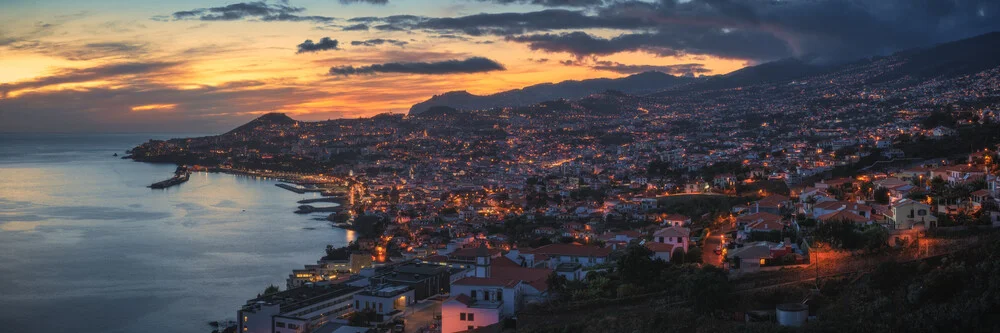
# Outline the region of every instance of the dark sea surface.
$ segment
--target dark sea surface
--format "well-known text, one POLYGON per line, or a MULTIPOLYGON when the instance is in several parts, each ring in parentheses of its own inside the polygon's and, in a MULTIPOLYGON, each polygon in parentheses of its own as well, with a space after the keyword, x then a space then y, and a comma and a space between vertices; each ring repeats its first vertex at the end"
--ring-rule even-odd
POLYGON ((175 165, 139 163, 112 157, 147 140, 189 136, 154 134, 0 134, 0 331, 15 333, 28 332, 211 332, 208 322, 234 319, 238 307, 271 284, 282 286, 291 270, 318 260, 327 244, 345 245, 354 235, 320 220, 325 214, 293 215, 298 200, 315 197, 319 194, 296 194, 274 186, 275 180, 211 173, 195 172, 187 183, 163 190, 150 190, 147 185, 171 177, 175 165))

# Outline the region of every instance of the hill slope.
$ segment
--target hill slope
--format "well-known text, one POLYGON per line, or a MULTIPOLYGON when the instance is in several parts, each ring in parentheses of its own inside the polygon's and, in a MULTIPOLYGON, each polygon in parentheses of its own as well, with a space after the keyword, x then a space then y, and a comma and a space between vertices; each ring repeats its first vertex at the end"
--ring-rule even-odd
POLYGON ((679 77, 659 72, 645 72, 618 79, 609 79, 605 78, 576 81, 565 81, 558 83, 546 83, 484 96, 474 95, 464 91, 454 91, 435 96, 428 100, 414 105, 410 109, 409 114, 414 115, 422 113, 435 106, 447 106, 457 109, 487 109, 497 107, 513 107, 529 105, 549 100, 564 99, 576 99, 608 90, 614 90, 632 94, 644 94, 659 91, 676 85, 688 83, 697 80, 693 78, 679 77))
POLYGON ((257 118, 226 133, 227 134, 246 132, 251 131, 259 127, 275 125, 288 125, 295 124, 297 121, 282 113, 271 112, 273 113, 268 113, 257 118))

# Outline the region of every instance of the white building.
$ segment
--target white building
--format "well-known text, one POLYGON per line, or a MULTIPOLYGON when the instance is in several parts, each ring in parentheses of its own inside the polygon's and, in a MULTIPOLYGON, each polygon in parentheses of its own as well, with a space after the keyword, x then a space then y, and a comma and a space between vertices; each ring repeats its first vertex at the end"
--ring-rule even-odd
POLYGON ((442 303, 442 333, 458 332, 497 324, 505 318, 513 316, 525 303, 543 300, 548 296, 547 278, 553 271, 549 269, 525 268, 507 258, 499 258, 496 262, 484 245, 479 247, 473 275, 454 282, 451 287, 452 297, 442 303))
POLYGON ((327 285, 321 286, 308 285, 260 297, 248 301, 237 313, 238 332, 257 333, 303 333, 308 332, 352 311, 352 300, 354 295, 360 292, 362 288, 345 285, 327 285))
POLYGON ((411 287, 404 285, 382 285, 367 289, 355 295, 353 308, 359 311, 371 311, 375 313, 377 323, 383 323, 390 322, 394 319, 402 316, 408 306, 414 303, 416 299, 414 291, 411 287))

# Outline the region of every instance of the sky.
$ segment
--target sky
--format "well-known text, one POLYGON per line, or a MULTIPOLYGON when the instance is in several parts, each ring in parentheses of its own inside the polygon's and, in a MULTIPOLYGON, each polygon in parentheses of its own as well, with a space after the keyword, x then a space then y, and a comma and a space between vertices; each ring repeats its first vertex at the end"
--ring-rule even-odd
POLYGON ((489 94, 534 84, 604 77, 619 77, 650 70, 685 76, 719 75, 760 63, 794 57, 816 62, 844 61, 965 38, 1000 29, 1000 1, 984 0, 309 0, 243 1, 191 0, 167 1, 134 0, 40 1, 0 0, 0 132, 223 132, 267 112, 284 112, 301 121, 364 117, 382 113, 404 113, 414 104, 448 91, 465 90, 475 94, 489 94))

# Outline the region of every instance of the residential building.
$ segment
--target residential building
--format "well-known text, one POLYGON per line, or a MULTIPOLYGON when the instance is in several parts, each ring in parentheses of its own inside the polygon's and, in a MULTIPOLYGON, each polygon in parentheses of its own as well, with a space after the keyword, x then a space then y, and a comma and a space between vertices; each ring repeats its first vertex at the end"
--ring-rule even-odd
POLYGON ((938 218, 931 213, 931 206, 920 202, 908 199, 904 199, 895 203, 890 207, 889 224, 889 229, 911 229, 915 227, 929 228, 936 224, 938 218))
POLYGON ((362 288, 345 285, 326 285, 320 286, 311 284, 249 300, 237 313, 237 324, 238 332, 255 333, 306 333, 352 311, 352 304, 353 296, 362 291, 362 288))

